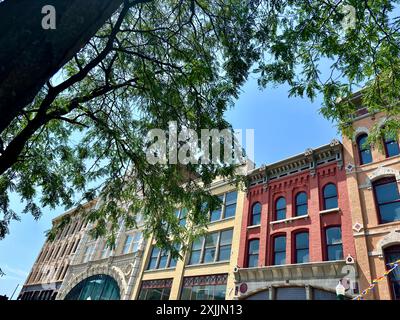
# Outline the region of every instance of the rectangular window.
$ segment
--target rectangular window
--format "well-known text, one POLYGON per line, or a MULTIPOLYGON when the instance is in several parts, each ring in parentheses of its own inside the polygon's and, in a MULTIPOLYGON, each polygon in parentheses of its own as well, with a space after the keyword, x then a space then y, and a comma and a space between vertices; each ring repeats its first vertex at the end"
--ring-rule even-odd
POLYGON ((274 238, 274 265, 282 265, 286 264, 286 237, 284 236, 279 236, 274 238))
POLYGON ((83 259, 83 263, 88 262, 91 257, 92 253, 94 249, 94 245, 90 245, 86 247, 83 259))
POLYGON ((109 255, 109 249, 110 249, 108 245, 107 246, 107 242, 105 242, 103 248, 103 249, 101 253, 101 258, 103 259, 108 257, 109 255))
POLYGON ((396 180, 394 178, 390 179, 385 178, 374 183, 375 198, 377 203, 380 220, 381 223, 387 223, 396 221, 400 221, 400 198, 396 180))
POLYGON ((231 253, 231 247, 233 231, 234 230, 231 229, 218 232, 210 233, 204 237, 195 240, 192 245, 191 253, 189 261, 189 264, 212 263, 219 261, 229 261, 231 253))
POLYGON ((125 241, 123 249, 123 254, 125 254, 129 253, 130 248, 133 238, 133 236, 131 235, 127 235, 125 241))
POLYGON ((169 300, 170 293, 172 285, 172 279, 163 279, 159 280, 152 280, 142 281, 141 289, 140 290, 138 300, 169 300))
POLYGON ((228 218, 234 217, 236 212, 237 196, 237 191, 232 191, 234 192, 229 192, 222 195, 218 196, 222 204, 221 207, 216 209, 210 213, 210 222, 212 222, 228 218))
POLYGON ((327 255, 327 260, 329 261, 342 260, 343 258, 342 237, 341 232, 341 228, 339 227, 331 227, 326 229, 326 233, 327 255))
POLYGON ((309 262, 309 236, 308 232, 300 232, 302 233, 297 233, 295 237, 296 255, 296 263, 305 263, 309 262))
POLYGON ((181 296, 180 300, 225 300, 227 279, 227 274, 222 274, 218 275, 210 275, 204 276, 186 277, 184 278, 181 296))
MULTIPOLYGON (((161 250, 153 245, 152 251, 147 269, 147 270, 171 268, 176 266, 177 260, 176 258, 173 258, 170 252, 166 250, 161 250)), ((176 245, 175 248, 179 251, 180 246, 176 245)))
POLYGON ((184 209, 176 210, 176 215, 179 220, 179 225, 183 227, 187 224, 186 223, 187 209, 186 208, 182 208, 184 209))
POLYGON ((249 268, 256 267, 258 266, 259 250, 259 240, 257 239, 252 239, 254 240, 250 240, 248 246, 248 263, 247 263, 249 268))

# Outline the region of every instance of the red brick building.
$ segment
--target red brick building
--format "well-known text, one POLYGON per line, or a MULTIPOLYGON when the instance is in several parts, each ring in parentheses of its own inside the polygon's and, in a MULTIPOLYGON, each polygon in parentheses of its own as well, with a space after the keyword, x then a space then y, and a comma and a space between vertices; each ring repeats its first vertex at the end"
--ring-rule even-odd
POLYGON ((355 250, 346 181, 346 175, 343 165, 342 143, 334 139, 330 144, 314 149, 307 149, 305 153, 253 170, 249 175, 247 194, 244 205, 238 263, 238 267, 235 273, 237 297, 243 299, 336 299, 336 287, 341 280, 347 290, 346 294, 349 298, 357 293, 357 273, 354 260, 355 250))

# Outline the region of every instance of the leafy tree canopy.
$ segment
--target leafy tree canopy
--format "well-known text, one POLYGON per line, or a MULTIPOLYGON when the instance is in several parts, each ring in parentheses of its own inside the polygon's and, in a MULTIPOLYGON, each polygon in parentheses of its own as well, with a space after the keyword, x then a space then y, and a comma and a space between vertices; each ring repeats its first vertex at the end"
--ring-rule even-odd
POLYGON ((185 1, 163 0, 134 5, 126 2, 90 41, 45 87, 1 135, 0 166, 0 205, 3 215, 0 225, 0 236, 4 238, 10 221, 19 217, 9 205, 9 192, 16 192, 27 205, 24 211, 40 218, 41 206, 74 205, 74 195, 78 194, 88 201, 99 196, 107 200, 87 217, 97 222, 96 235, 107 234, 107 225, 111 223, 110 240, 121 216, 129 226, 134 224, 134 215, 142 211, 148 231, 154 234, 159 244, 168 246, 167 235, 170 231, 181 241, 194 234, 180 227, 174 215, 174 208, 178 204, 189 209, 194 225, 206 225, 204 201, 212 208, 217 202, 190 177, 196 176, 207 188, 216 176, 233 177, 233 166, 196 165, 180 166, 150 165, 145 158, 143 138, 150 128, 167 128, 170 120, 198 131, 202 128, 229 128, 223 114, 238 95, 238 91, 253 66, 261 87, 276 83, 287 83, 290 87, 289 95, 305 96, 312 99, 322 93, 324 101, 321 111, 325 117, 338 121, 341 129, 350 134, 349 124, 358 107, 348 97, 363 86, 362 104, 372 113, 383 111, 389 115, 384 129, 376 127, 370 138, 378 141, 382 134, 397 134, 399 128, 397 99, 400 87, 399 46, 399 19, 396 15, 398 1, 377 0, 371 1, 314 1, 294 0, 280 1, 203 0, 185 1), (347 17, 343 5, 350 6, 355 23, 347 27, 342 23, 347 17))

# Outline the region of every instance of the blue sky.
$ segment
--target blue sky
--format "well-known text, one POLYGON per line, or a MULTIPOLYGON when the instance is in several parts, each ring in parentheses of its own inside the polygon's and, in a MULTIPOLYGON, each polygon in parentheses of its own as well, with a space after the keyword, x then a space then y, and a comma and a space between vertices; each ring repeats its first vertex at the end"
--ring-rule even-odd
MULTIPOLYGON (((255 129, 255 158, 256 164, 269 163, 303 152, 306 148, 312 148, 328 143, 334 138, 340 137, 334 124, 322 117, 318 112, 322 101, 318 99, 312 104, 308 99, 288 98, 288 88, 284 86, 260 90, 257 85, 257 81, 253 75, 242 89, 242 93, 234 108, 227 113, 227 118, 232 124, 235 129, 255 129)), ((36 222, 30 215, 22 215, 20 222, 11 222, 10 233, 4 240, 0 241, 0 266, 7 275, 0 277, 0 294, 11 295, 17 285, 21 284, 14 297, 15 299, 29 272, 45 240, 44 232, 51 227, 51 220, 64 211, 61 207, 54 210, 45 209, 43 217, 36 222)), ((20 213, 22 208, 18 198, 12 197, 12 206, 20 213)))

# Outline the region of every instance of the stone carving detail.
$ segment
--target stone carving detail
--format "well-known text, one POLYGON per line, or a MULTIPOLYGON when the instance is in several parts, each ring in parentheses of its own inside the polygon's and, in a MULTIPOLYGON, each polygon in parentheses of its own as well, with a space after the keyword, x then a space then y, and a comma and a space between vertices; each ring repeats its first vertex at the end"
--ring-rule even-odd
POLYGON ((114 278, 117 282, 120 290, 120 295, 122 299, 124 297, 127 289, 127 281, 126 283, 124 272, 117 267, 113 266, 111 268, 105 265, 96 265, 98 266, 93 266, 74 277, 73 276, 69 282, 63 285, 56 299, 59 300, 63 300, 68 293, 80 282, 85 279, 93 275, 100 274, 105 274, 110 276, 114 278))
POLYGON ((353 230, 357 232, 360 232, 363 228, 363 224, 362 224, 358 222, 356 222, 353 226, 353 230))
POLYGON ((314 152, 312 148, 307 148, 304 153, 305 156, 311 156, 313 153, 314 152))
POLYGON ((383 255, 383 250, 387 247, 391 246, 392 245, 399 245, 400 243, 400 230, 393 230, 395 229, 391 230, 389 234, 388 234, 379 241, 377 245, 377 252, 378 254, 382 259, 383 255))
POLYGON ((353 134, 352 140, 354 141, 352 142, 356 142, 356 140, 357 136, 358 136, 363 133, 369 134, 369 129, 365 127, 360 127, 356 128, 353 134))
POLYGON ((354 168, 355 168, 354 164, 350 163, 348 165, 347 163, 345 170, 346 168, 346 173, 348 173, 348 174, 353 172, 354 168))
POLYGON ((367 177, 364 184, 359 186, 361 187, 359 188, 366 188, 370 189, 372 186, 372 182, 378 179, 390 176, 395 176, 396 180, 400 182, 400 171, 392 168, 389 168, 381 166, 375 170, 367 175, 367 177))
POLYGON ((340 144, 340 141, 336 139, 334 139, 330 142, 330 146, 332 147, 336 146, 340 144))

